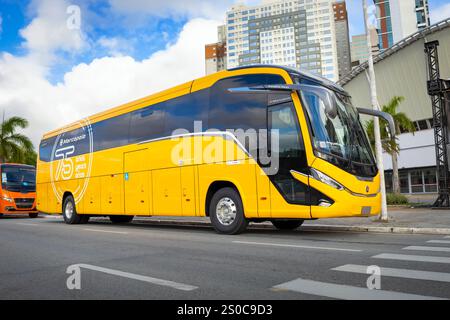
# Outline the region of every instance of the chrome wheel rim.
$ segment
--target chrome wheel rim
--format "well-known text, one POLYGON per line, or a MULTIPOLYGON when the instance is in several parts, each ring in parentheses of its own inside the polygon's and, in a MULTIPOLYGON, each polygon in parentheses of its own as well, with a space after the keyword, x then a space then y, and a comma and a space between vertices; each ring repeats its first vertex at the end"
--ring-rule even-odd
POLYGON ((74 211, 74 207, 72 202, 68 202, 66 205, 65 210, 65 214, 66 218, 70 220, 72 216, 74 211))
POLYGON ((235 220, 236 219, 237 211, 236 205, 233 200, 227 197, 223 197, 225 198, 220 199, 217 205, 216 206, 216 214, 217 218, 222 225, 228 226, 232 224, 235 220))

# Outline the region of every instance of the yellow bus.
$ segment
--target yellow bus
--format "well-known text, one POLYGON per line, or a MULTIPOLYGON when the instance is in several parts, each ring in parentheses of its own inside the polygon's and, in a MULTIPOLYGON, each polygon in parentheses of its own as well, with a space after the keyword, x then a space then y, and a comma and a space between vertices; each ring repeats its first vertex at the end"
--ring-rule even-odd
POLYGON ((227 70, 186 83, 173 88, 97 114, 44 135, 40 144, 37 168, 37 206, 39 211, 51 214, 62 214, 65 222, 69 224, 87 223, 91 216, 108 216, 113 223, 127 223, 137 216, 208 216, 217 233, 236 234, 244 231, 249 222, 271 221, 277 229, 296 229, 304 220, 343 217, 366 217, 380 213, 380 177, 370 145, 359 119, 359 113, 369 113, 393 121, 383 113, 354 108, 348 94, 339 86, 325 79, 285 67, 260 65, 227 70))

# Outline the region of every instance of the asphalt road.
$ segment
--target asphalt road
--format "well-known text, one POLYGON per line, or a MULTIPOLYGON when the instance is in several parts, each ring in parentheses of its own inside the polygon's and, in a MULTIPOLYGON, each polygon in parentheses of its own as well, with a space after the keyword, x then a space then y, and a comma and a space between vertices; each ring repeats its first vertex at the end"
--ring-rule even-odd
MULTIPOLYGON (((60 218, 49 217, 36 219, 3 216, 0 220, 0 299, 331 299, 409 299, 450 298, 450 238, 445 236, 322 232, 281 232, 274 230, 251 230, 239 236, 225 236, 214 233, 213 228, 165 226, 139 222, 126 225, 113 225, 105 220, 95 220, 86 225, 65 225, 60 218), (367 290, 368 266, 377 266, 374 273, 381 271, 380 290, 367 290)), ((377 287, 377 278, 372 275, 370 283, 377 287)))

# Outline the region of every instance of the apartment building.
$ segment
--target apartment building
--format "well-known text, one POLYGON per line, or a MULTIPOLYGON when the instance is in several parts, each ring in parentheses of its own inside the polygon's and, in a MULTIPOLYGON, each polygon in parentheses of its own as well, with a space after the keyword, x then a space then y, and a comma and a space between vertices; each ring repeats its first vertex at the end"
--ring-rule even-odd
POLYGON ((428 0, 374 0, 374 3, 377 7, 378 30, 380 41, 379 39, 381 51, 389 48, 394 44, 398 42, 412 34, 430 26, 430 22, 428 0))
POLYGON ((295 67, 316 73, 334 81, 339 79, 338 51, 336 41, 336 26, 332 0, 263 0, 260 5, 248 6, 241 4, 234 6, 227 12, 226 18, 227 65, 229 68, 256 63, 275 64, 295 67))
POLYGON ((341 78, 346 74, 350 72, 352 68, 351 65, 351 52, 349 36, 348 15, 345 1, 340 1, 333 3, 333 8, 335 24, 336 39, 336 43, 338 60, 338 68, 339 78, 341 78))

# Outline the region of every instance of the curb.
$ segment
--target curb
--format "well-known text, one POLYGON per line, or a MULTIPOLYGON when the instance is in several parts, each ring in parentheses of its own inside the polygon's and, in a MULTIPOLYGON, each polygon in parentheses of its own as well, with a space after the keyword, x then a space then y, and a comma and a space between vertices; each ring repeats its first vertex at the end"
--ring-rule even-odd
MULTIPOLYGON (((384 227, 382 226, 372 226, 362 225, 358 226, 342 225, 325 225, 320 224, 314 225, 305 224, 299 230, 306 231, 346 232, 379 233, 404 234, 443 235, 450 235, 450 228, 401 227, 389 226, 384 227)), ((199 227, 212 227, 209 221, 170 220, 160 219, 153 219, 151 220, 135 220, 134 223, 139 224, 145 224, 178 226, 199 227)), ((249 229, 264 230, 276 230, 271 224, 265 223, 250 223, 249 229)), ((53 216, 47 216, 47 218, 60 218, 53 216)))
MULTIPOLYGON (((315 231, 346 232, 356 232, 379 233, 409 234, 450 235, 450 228, 431 228, 409 227, 378 227, 361 225, 363 226, 348 226, 344 225, 340 226, 332 225, 305 225, 299 228, 303 231, 315 231)), ((142 224, 149 224, 170 225, 212 227, 209 221, 187 221, 167 220, 159 219, 161 220, 135 221, 142 224)), ((258 223, 260 224, 250 224, 248 229, 276 230, 271 224, 258 223)))

